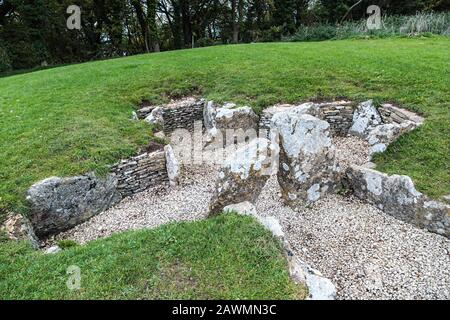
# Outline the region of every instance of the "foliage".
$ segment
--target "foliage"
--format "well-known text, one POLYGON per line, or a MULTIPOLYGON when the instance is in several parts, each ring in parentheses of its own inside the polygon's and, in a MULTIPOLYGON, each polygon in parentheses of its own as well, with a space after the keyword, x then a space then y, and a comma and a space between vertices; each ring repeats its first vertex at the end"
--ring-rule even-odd
MULTIPOLYGON (((296 40, 319 40, 336 36, 331 28, 344 20, 349 24, 367 17, 366 7, 374 4, 379 5, 384 16, 414 14, 418 11, 428 12, 432 11, 441 12, 449 9, 449 0, 276 0, 232 0, 228 1, 212 0, 105 0, 98 1, 88 0, 5 0, 0 3, 0 42, 6 51, 0 64, 0 72, 7 70, 10 64, 13 69, 32 69, 40 66, 72 63, 167 50, 206 46, 210 45, 243 42, 277 41, 291 36, 297 31, 296 40), (66 12, 67 7, 74 4, 81 6, 81 30, 69 30, 66 25, 66 20, 69 16, 66 12), (9 56, 9 63, 5 63, 5 56, 9 56)), ((405 28, 411 32, 415 29, 436 33, 442 26, 422 26, 426 20, 405 22, 405 28)), ((342 28, 338 27, 338 36, 343 37, 355 33, 354 28, 360 28, 361 24, 357 22, 344 36, 342 28)))
POLYGON ((360 37, 377 37, 400 36, 412 36, 432 34, 450 36, 450 12, 445 13, 420 13, 410 16, 386 16, 382 17, 382 28, 379 30, 370 30, 367 28, 366 19, 358 21, 349 21, 339 25, 331 25, 301 26, 295 35, 289 38, 291 41, 317 41, 333 39, 344 39, 360 37))
POLYGON ((3 47, 0 46, 0 73, 3 72, 11 70, 11 62, 8 55, 6 51, 3 47))

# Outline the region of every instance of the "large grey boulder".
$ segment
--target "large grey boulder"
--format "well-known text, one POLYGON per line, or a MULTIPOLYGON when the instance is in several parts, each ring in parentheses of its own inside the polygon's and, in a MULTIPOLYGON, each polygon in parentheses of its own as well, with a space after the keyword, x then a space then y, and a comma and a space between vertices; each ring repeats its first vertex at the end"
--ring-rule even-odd
POLYGON ((216 214, 221 212, 227 205, 242 203, 247 201, 253 203, 255 202, 271 173, 273 168, 273 160, 278 151, 267 139, 261 138, 253 140, 246 145, 242 146, 234 153, 229 156, 221 166, 216 184, 215 191, 210 203, 210 214, 216 214))
POLYGON ((386 174, 370 169, 358 166, 350 166, 346 172, 346 182, 349 188, 353 190, 355 195, 362 200, 372 204, 384 212, 393 216, 398 219, 439 234, 450 237, 450 219, 449 214, 450 206, 436 201, 433 201, 423 194, 416 190, 411 178, 407 176, 394 175, 390 176, 386 174))
POLYGON ((46 179, 35 184, 27 191, 27 199, 29 206, 29 218, 32 225, 37 236, 41 237, 57 233, 66 230, 75 226, 97 214, 107 209, 120 200, 120 196, 116 189, 117 185, 117 180, 114 175, 109 175, 105 178, 98 178, 93 174, 64 178, 54 177, 46 179))
POLYGON ((331 141, 328 123, 310 115, 296 112, 283 112, 274 115, 272 119, 272 128, 279 136, 280 150, 278 176, 278 180, 281 187, 282 196, 286 203, 293 206, 300 205, 307 205, 318 200, 325 194, 333 191, 340 185, 339 172, 339 168, 335 159, 335 151, 331 141))
POLYGON ((216 128, 221 131, 224 138, 226 135, 226 131, 231 129, 236 130, 241 130, 244 132, 250 129, 255 130, 255 133, 258 126, 259 118, 251 108, 247 106, 243 107, 237 108, 218 108, 215 116, 216 128))
POLYGON ((360 103, 354 112, 353 117, 353 122, 351 127, 349 133, 363 138, 367 138, 368 134, 378 125, 382 124, 382 120, 380 115, 374 105, 372 100, 360 103))
POLYGON ((385 151, 389 145, 397 140, 403 134, 413 130, 418 126, 415 122, 407 121, 400 124, 395 123, 383 124, 376 127, 368 133, 367 140, 370 146, 370 150, 369 151, 371 156, 377 153, 381 153, 385 151))

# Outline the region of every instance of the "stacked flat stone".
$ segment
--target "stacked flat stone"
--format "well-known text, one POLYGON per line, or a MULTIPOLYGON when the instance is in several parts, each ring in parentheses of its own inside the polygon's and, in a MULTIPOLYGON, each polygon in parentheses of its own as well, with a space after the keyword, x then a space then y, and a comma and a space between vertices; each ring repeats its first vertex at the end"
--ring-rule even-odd
POLYGON ((378 108, 378 112, 379 112, 384 123, 392 123, 401 124, 410 121, 415 123, 419 125, 423 123, 424 119, 421 117, 411 112, 392 105, 393 104, 383 104, 378 108))
POLYGON ((348 132, 353 122, 353 115, 354 109, 350 102, 334 102, 332 103, 325 103, 319 105, 319 113, 318 118, 327 122, 330 124, 330 130, 332 135, 341 136, 345 136, 348 132))
POLYGON ((111 169, 115 174, 118 181, 117 189, 120 194, 124 197, 143 191, 153 186, 165 184, 169 181, 166 168, 166 159, 164 150, 149 153, 145 153, 122 161, 111 169))
POLYGON ((186 129, 190 131, 194 131, 194 124, 197 120, 203 122, 203 111, 205 102, 203 99, 198 101, 192 102, 182 106, 172 108, 168 108, 164 109, 163 115, 164 123, 164 133, 169 134, 177 129, 186 129))

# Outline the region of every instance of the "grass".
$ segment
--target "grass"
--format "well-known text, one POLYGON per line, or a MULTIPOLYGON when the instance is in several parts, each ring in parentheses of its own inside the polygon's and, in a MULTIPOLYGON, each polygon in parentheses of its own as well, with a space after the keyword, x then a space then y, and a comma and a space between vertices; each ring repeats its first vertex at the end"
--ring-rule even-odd
POLYGON ((142 123, 129 120, 134 106, 143 98, 156 103, 175 97, 199 91, 208 99, 249 104, 257 110, 277 102, 295 102, 318 98, 328 99, 343 97, 359 101, 370 98, 380 101, 394 102, 426 116, 426 124, 415 132, 403 137, 376 160, 379 168, 389 173, 399 173, 411 176, 420 190, 434 197, 450 193, 450 155, 449 148, 450 126, 450 41, 444 37, 431 36, 426 38, 328 41, 317 43, 274 43, 221 46, 169 52, 67 66, 4 78, 0 78, 0 208, 25 212, 24 193, 31 184, 46 177, 75 175, 93 170, 105 172, 108 166, 121 157, 129 156, 152 137, 151 128, 142 123))
POLYGON ((252 218, 233 215, 223 215, 207 220, 191 223, 182 223, 165 225, 156 229, 121 233, 108 238, 94 241, 84 246, 72 246, 55 255, 46 255, 32 250, 25 244, 0 244, 0 299, 304 299, 306 291, 304 287, 295 285, 289 279, 286 262, 281 250, 281 244, 252 218), (66 272, 69 266, 76 266, 80 267, 81 281, 79 290, 69 290, 66 285, 69 276, 66 272))

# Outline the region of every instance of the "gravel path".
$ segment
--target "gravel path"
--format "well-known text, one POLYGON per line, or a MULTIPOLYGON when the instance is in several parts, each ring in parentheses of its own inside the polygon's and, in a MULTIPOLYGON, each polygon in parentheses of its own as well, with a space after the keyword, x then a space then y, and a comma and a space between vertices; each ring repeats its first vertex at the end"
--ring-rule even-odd
MULTIPOLYGON (((314 268, 318 269, 336 285, 339 299, 450 299, 450 241, 443 237, 417 228, 388 216, 377 209, 354 198, 332 195, 315 203, 312 207, 294 211, 282 204, 279 194, 279 187, 275 177, 271 177, 264 189, 256 205, 259 214, 263 216, 274 216, 278 218, 295 253, 314 268)), ((202 219, 206 217, 209 199, 214 189, 216 170, 202 166, 184 174, 182 186, 172 189, 154 188, 130 198, 123 200, 120 204, 65 233, 58 235, 57 239, 68 238, 82 243, 117 232, 132 229, 150 228, 169 222, 202 219)), ((334 141, 343 170, 350 163, 363 164, 368 161, 367 145, 357 138, 345 138, 334 141)))
POLYGON ((256 204, 258 214, 275 216, 279 219, 294 252, 303 260, 332 280, 337 287, 339 299, 450 299, 450 241, 443 237, 414 227, 398 220, 352 197, 346 198, 336 195, 318 201, 310 209, 303 209, 298 212, 282 205, 279 196, 279 187, 275 177, 271 177, 256 204))
POLYGON ((188 172, 184 172, 182 179, 183 183, 178 187, 171 189, 167 187, 158 187, 152 188, 123 200, 117 205, 66 232, 58 234, 56 239, 71 239, 83 244, 89 241, 102 237, 108 236, 114 233, 129 230, 135 230, 145 228, 153 228, 163 224, 179 221, 190 221, 202 219, 207 217, 209 201, 214 189, 215 181, 216 171, 210 168, 201 167, 203 168, 196 168, 188 172))

